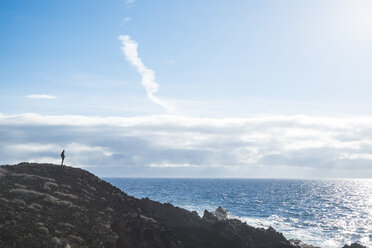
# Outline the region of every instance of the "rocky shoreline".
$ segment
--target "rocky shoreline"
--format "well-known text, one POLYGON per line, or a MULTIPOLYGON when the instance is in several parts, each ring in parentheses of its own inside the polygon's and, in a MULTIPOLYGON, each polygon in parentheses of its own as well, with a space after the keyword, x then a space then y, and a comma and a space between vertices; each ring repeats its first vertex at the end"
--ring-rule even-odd
MULTIPOLYGON (((98 247, 135 248, 254 248, 315 248, 298 240, 287 240, 283 235, 272 228, 265 229, 252 227, 236 219, 230 218, 227 211, 220 207, 212 212, 205 210, 202 218, 195 212, 191 212, 172 205, 168 203, 164 204, 153 201, 147 198, 137 199, 126 194, 117 188, 82 169, 49 164, 22 163, 17 165, 5 165, 0 167, 0 247, 8 248, 19 247, 46 247, 67 248, 82 247, 93 248, 98 247)), ((352 244, 343 248, 362 248, 363 246, 352 244)))

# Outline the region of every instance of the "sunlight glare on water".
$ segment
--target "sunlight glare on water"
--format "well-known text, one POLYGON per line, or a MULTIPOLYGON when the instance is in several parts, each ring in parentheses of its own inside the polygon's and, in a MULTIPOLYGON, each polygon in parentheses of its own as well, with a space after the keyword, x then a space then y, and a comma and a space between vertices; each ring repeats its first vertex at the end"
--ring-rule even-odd
POLYGON ((233 215, 253 226, 260 227, 273 227, 284 234, 287 238, 300 239, 306 243, 326 248, 339 248, 346 244, 357 242, 372 248, 372 180, 368 179, 362 180, 297 180, 271 179, 133 179, 107 178, 106 180, 129 194, 140 198, 145 197, 162 202, 168 202, 187 209, 196 211, 202 216, 204 209, 213 210, 220 206, 226 208, 233 215))

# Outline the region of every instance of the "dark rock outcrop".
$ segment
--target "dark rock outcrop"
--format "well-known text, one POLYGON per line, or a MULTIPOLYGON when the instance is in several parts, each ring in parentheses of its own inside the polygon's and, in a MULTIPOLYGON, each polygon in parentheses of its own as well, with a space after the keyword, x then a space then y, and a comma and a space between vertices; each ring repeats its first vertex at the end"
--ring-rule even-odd
POLYGON ((215 211, 211 212, 210 212, 206 210, 204 212, 203 217, 202 219, 207 222, 212 223, 212 224, 221 221, 227 221, 230 217, 227 210, 222 208, 223 207, 218 207, 215 211))
POLYGON ((366 247, 361 245, 357 243, 352 243, 354 244, 348 245, 343 246, 343 248, 366 248, 366 247))
POLYGON ((299 248, 320 248, 318 247, 314 247, 316 246, 306 244, 304 243, 300 240, 295 239, 291 239, 289 240, 291 243, 292 244, 299 248))
MULTIPOLYGON (((27 247, 49 247, 64 248, 85 247, 94 248, 98 247, 135 248, 253 248, 293 248, 301 246, 287 240, 282 234, 277 232, 272 228, 265 229, 251 227, 236 219, 230 218, 226 210, 219 208, 213 212, 206 211, 202 218, 195 212, 191 212, 172 205, 168 203, 164 204, 153 201, 147 198, 139 199, 129 196, 117 188, 84 170, 70 167, 48 164, 38 164, 22 163, 17 165, 0 167, 0 248, 27 247)), ((360 248, 355 245, 350 248, 360 248)))

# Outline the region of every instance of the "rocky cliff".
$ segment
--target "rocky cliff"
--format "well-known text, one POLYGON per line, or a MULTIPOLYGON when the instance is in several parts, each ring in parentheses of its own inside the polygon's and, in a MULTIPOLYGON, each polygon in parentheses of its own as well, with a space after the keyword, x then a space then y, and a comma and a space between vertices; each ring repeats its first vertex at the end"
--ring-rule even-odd
POLYGON ((272 228, 265 229, 251 227, 238 220, 229 218, 227 212, 220 207, 213 213, 206 211, 201 219, 196 212, 192 212, 167 204, 163 204, 147 199, 137 199, 126 194, 115 187, 84 170, 70 167, 47 164, 38 164, 23 163, 16 165, 0 167, 0 248, 25 247, 83 247, 152 248, 281 248, 310 247, 298 242, 290 242, 282 234, 277 232, 272 228))

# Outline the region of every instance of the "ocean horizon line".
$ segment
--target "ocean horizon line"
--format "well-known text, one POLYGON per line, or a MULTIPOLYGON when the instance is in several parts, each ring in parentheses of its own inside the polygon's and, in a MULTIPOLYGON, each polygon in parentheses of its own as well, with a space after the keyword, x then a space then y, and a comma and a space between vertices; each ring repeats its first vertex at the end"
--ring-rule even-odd
POLYGON ((301 177, 295 178, 283 178, 277 177, 279 178, 251 177, 253 178, 247 177, 160 177, 132 176, 134 177, 128 176, 105 176, 101 177, 98 177, 102 179, 108 178, 109 180, 110 178, 117 179, 197 179, 204 180, 202 179, 215 180, 364 180, 368 181, 372 180, 372 178, 331 178, 333 177, 325 178, 299 178, 301 177))

